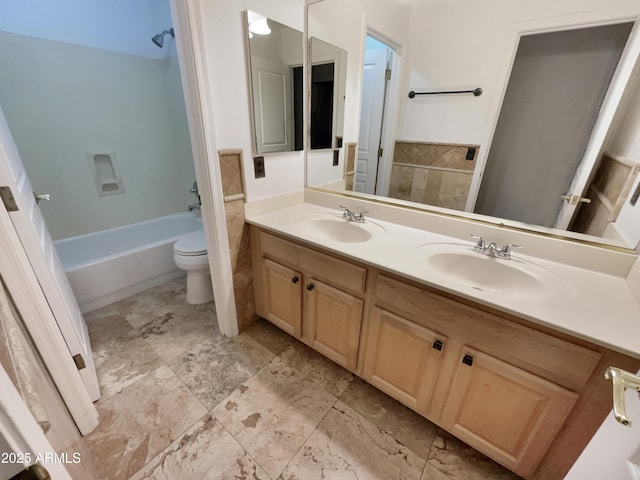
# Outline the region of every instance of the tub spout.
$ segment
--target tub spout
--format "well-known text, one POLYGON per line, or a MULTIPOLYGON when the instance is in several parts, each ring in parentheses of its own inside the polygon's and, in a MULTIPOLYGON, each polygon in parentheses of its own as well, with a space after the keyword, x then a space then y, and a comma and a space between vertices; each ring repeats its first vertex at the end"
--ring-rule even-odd
POLYGON ((201 209, 201 203, 199 202, 194 204, 188 205, 188 211, 192 211, 196 209, 199 210, 201 209))

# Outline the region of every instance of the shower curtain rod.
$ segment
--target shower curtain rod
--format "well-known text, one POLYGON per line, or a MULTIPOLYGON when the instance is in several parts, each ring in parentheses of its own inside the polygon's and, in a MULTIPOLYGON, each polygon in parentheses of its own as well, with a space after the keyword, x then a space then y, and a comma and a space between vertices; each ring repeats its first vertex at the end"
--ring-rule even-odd
POLYGON ((465 90, 447 91, 425 92, 416 92, 412 90, 408 93, 409 98, 413 98, 417 95, 429 95, 452 94, 471 93, 476 97, 482 95, 482 88, 477 88, 473 90, 465 90))

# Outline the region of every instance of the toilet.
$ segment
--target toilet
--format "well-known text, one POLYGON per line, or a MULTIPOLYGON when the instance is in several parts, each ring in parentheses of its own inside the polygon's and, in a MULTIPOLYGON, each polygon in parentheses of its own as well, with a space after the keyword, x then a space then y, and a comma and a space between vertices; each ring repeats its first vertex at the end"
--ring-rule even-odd
POLYGON ((177 240, 173 246, 174 254, 174 260, 177 267, 187 272, 186 301, 191 304, 200 304, 209 302, 213 300, 213 295, 204 230, 200 229, 184 236, 177 240))

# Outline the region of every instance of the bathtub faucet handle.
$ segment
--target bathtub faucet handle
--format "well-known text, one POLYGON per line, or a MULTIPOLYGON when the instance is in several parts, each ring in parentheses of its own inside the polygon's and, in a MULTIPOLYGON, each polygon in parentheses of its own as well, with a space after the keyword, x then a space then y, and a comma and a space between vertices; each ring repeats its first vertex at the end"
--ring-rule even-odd
POLYGON ((199 195, 197 184, 197 183, 198 182, 194 181, 192 186, 190 190, 190 193, 197 195, 199 195))

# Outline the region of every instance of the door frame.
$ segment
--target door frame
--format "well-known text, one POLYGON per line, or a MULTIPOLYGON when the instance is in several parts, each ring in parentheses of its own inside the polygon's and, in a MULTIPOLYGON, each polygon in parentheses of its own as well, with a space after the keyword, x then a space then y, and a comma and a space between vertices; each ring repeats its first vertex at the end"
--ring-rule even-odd
MULTIPOLYGON (((23 463, 23 469, 35 463, 36 454, 53 453, 55 451, 26 405, 4 368, 0 364, 0 434, 14 453, 30 454, 32 461, 23 463)), ((47 469, 52 478, 59 480, 72 480, 63 463, 57 462, 43 464, 47 469)))
POLYGON ((170 0, 176 40, 176 45, 185 100, 196 178, 198 182, 202 206, 202 216, 205 233, 218 325, 221 333, 229 337, 235 336, 239 333, 229 247, 218 151, 216 146, 213 109, 208 78, 208 69, 204 56, 205 45, 202 22, 201 7, 205 0, 170 0))
MULTIPOLYGON (((509 34, 495 89, 496 93, 492 99, 488 117, 492 119, 481 138, 480 144, 486 146, 479 153, 464 211, 470 212, 474 211, 489 153, 493 140, 521 36, 609 25, 626 22, 634 22, 633 26, 604 100, 596 122, 591 133, 583 159, 588 155, 600 155, 606 138, 640 52, 640 6, 625 6, 613 8, 600 9, 557 17, 515 22, 509 34)), ((580 195, 585 192, 573 192, 580 195)))
POLYGON ((403 74, 402 69, 403 47, 397 42, 384 35, 379 33, 371 26, 367 26, 362 53, 363 65, 366 48, 366 35, 386 45, 391 52, 390 67, 392 73, 385 92, 381 138, 381 143, 383 150, 383 155, 379 158, 376 176, 375 195, 388 196, 398 124, 401 91, 403 74))

